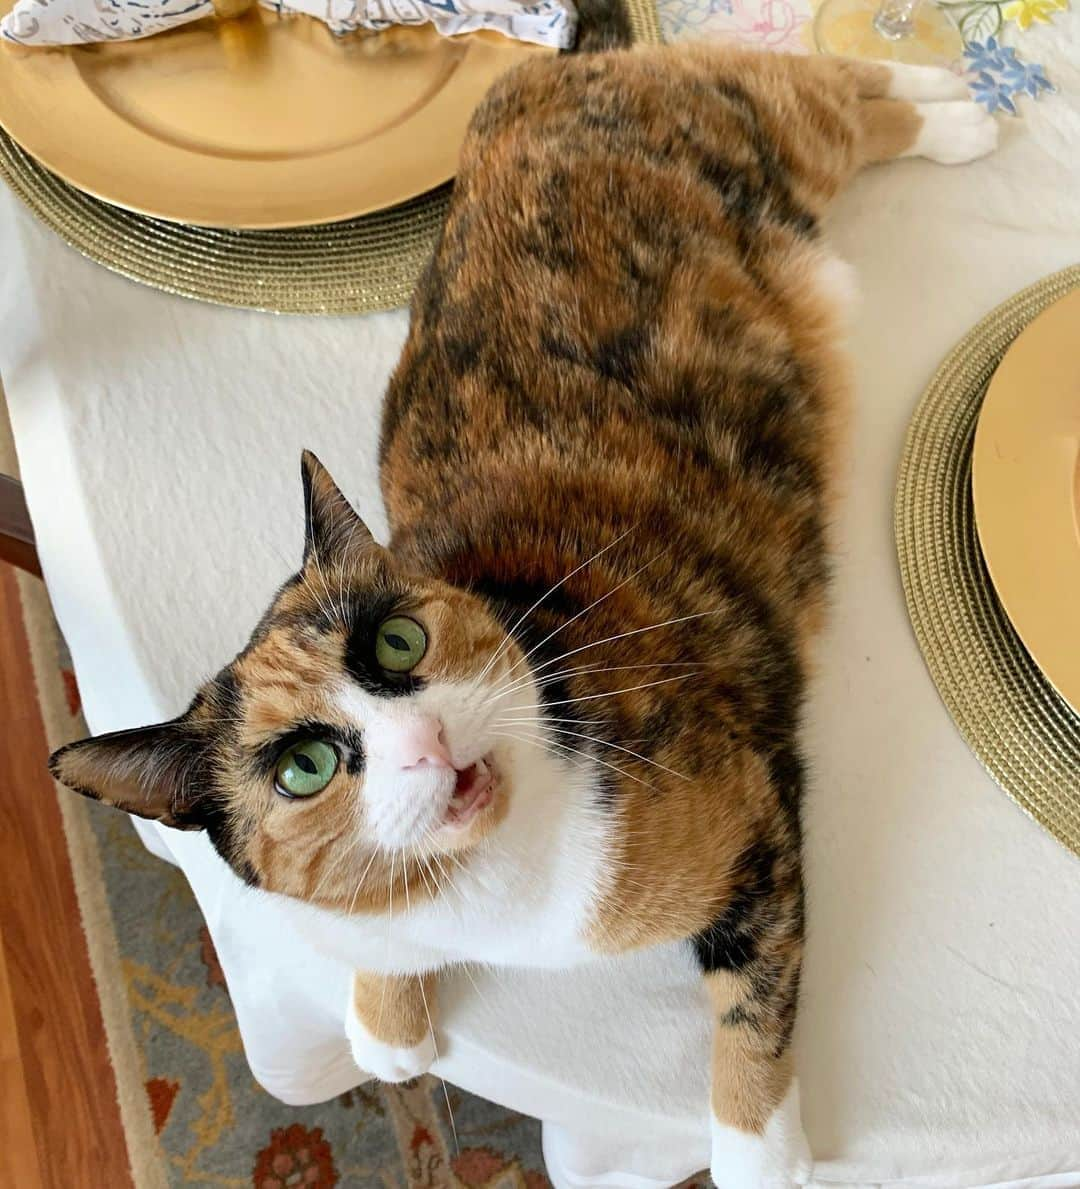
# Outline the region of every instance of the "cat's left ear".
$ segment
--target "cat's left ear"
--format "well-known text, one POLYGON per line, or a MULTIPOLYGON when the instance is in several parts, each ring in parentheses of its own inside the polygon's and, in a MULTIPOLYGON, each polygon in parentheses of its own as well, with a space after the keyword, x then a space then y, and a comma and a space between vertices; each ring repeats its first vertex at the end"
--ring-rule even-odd
POLYGON ((142 817, 183 829, 200 829, 206 826, 213 801, 206 786, 208 744, 196 727, 184 717, 167 723, 97 736, 62 747, 50 757, 49 768, 55 778, 78 793, 142 817))
POLYGON ((346 550, 361 552, 380 549, 367 527, 337 486, 326 469, 311 451, 305 450, 300 458, 305 504, 305 541, 304 560, 305 566, 314 554, 320 562, 328 562, 342 556, 346 550))

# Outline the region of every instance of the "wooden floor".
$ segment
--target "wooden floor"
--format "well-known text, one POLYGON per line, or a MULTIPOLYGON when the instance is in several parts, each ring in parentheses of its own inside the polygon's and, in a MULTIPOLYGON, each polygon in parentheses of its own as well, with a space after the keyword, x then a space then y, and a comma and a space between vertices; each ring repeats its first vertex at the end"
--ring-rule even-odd
POLYGON ((13 572, 0 563, 0 1189, 128 1189, 132 1183, 112 1076, 54 792, 45 765, 48 750, 38 709, 13 572))

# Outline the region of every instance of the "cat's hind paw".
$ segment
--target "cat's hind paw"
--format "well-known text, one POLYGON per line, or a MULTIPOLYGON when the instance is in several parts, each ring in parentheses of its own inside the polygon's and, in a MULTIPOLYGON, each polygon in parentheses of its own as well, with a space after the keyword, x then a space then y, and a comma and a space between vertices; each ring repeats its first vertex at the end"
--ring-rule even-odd
POLYGON ((942 164, 960 164, 975 160, 994 151, 998 143, 998 125, 993 116, 975 102, 966 100, 919 104, 916 109, 922 120, 922 124, 910 149, 904 155, 921 156, 942 164))
POLYGON ((770 1119, 762 1135, 742 1131, 713 1119, 711 1175, 717 1189, 793 1189, 808 1182, 813 1167, 810 1152, 801 1124, 797 1081, 793 1080, 783 1101, 770 1119))
POLYGON ((373 1036, 355 1014, 349 1011, 346 1021, 346 1030, 355 1063, 363 1072, 384 1082, 400 1083, 418 1077, 429 1070, 437 1055, 434 1041, 430 1034, 424 1036, 420 1042, 411 1046, 393 1046, 373 1036))

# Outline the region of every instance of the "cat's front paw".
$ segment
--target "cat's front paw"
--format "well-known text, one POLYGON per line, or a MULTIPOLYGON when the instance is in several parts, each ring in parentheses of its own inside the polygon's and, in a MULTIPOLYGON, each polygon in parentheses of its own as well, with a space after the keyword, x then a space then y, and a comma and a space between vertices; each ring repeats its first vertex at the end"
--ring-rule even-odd
POLYGON ((711 1174, 717 1189, 793 1189, 808 1182, 812 1168, 811 1156, 801 1123, 797 1082, 793 1080, 785 1098, 774 1113, 762 1135, 748 1133, 713 1120, 711 1174))
POLYGON ((373 1036, 355 1014, 350 1010, 346 1020, 346 1032, 350 1043, 354 1061, 362 1071, 382 1081, 397 1083, 415 1078, 429 1070, 437 1055, 434 1041, 430 1034, 425 1035, 421 1041, 411 1046, 393 1046, 373 1036))

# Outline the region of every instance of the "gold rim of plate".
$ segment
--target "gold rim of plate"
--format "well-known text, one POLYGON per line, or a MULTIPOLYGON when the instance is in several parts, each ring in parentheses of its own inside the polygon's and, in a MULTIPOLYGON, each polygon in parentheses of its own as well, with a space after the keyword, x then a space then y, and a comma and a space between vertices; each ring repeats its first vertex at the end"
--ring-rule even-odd
MULTIPOLYGON (((0 175, 39 218, 82 254, 129 278, 175 294, 212 303, 282 313, 334 315, 369 312, 406 305, 429 256, 445 215, 451 186, 450 182, 398 204, 356 218, 279 230, 245 230, 178 223, 124 209, 80 191, 38 162, 6 133, 0 131, 0 175)), ((659 22, 653 0, 622 0, 623 14, 635 43, 659 44, 659 22)))
POLYGON ((910 427, 900 465, 895 507, 895 531, 903 588, 914 632, 934 683, 961 734, 992 777, 1022 809, 1076 855, 1080 853, 1080 717, 1052 686, 1024 647, 996 595, 979 546, 974 516, 971 477, 973 439, 987 388, 1012 342, 1048 306, 1080 287, 1079 264, 1059 272, 1022 291, 984 318, 945 359, 919 404, 910 427))
POLYGON ((1023 330, 1007 352, 988 387, 976 429, 972 460, 973 507, 981 549, 997 594, 1021 640, 1050 683, 1073 709, 1080 713, 1080 379, 1080 292, 1078 288, 1050 306, 1023 330))
MULTIPOLYGON (((308 16, 284 16, 257 5, 233 20, 203 19, 151 37, 73 47, 0 46, 0 125, 22 148, 53 173, 88 194, 144 215, 186 224, 233 229, 276 229, 336 222, 390 208, 451 180, 470 114, 496 79, 529 56, 556 52, 486 31, 449 39, 429 25, 391 28, 380 33, 336 38, 324 24, 308 16)), ((0 0, 0 12, 10 8, 14 0, 0 0)))

